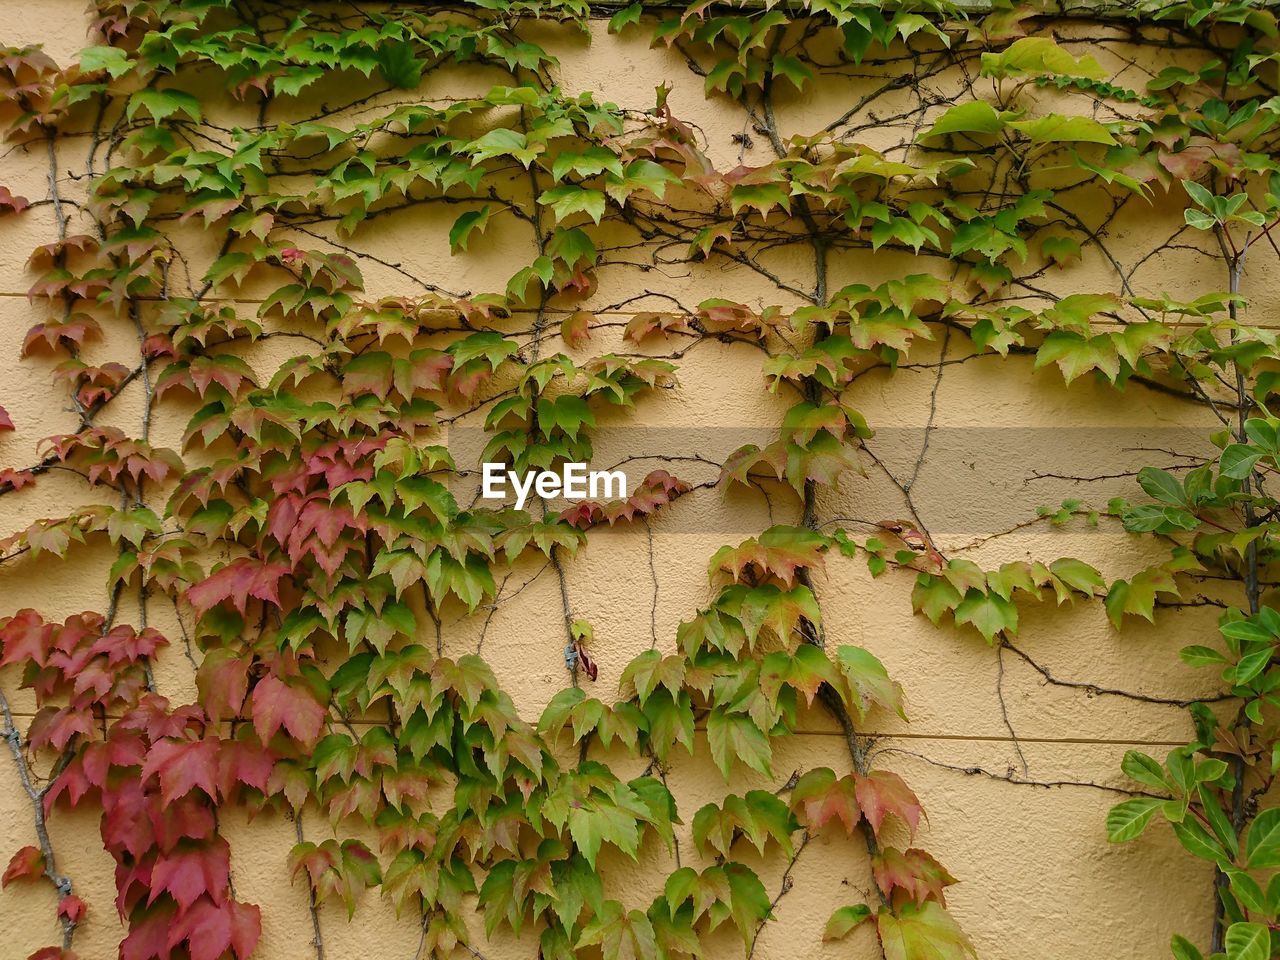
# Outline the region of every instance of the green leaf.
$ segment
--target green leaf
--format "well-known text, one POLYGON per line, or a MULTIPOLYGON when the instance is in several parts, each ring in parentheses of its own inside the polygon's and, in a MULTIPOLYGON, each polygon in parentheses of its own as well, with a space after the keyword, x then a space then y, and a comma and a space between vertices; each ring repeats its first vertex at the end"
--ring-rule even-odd
POLYGON ((727 781, 735 759, 744 763, 752 769, 767 776, 772 776, 770 765, 772 753, 768 738, 748 715, 739 713, 727 713, 722 707, 715 707, 707 717, 707 734, 712 756, 727 781))
POLYGON ((1230 865, 1230 857, 1219 841, 1208 832, 1199 822, 1188 817, 1180 822, 1175 821, 1170 824, 1183 847, 1197 857, 1213 862, 1223 867, 1230 865))
POLYGON ((803 90, 805 83, 813 78, 813 72, 794 56, 784 55, 775 55, 772 62, 772 71, 774 75, 786 78, 798 90, 803 90))
POLYGON ((1274 807, 1262 811, 1252 823, 1249 828, 1246 841, 1246 864, 1249 869, 1263 869, 1280 867, 1280 807, 1274 807))
POLYGON ((1175 934, 1172 938, 1170 947, 1175 960, 1204 960, 1203 955, 1192 943, 1182 936, 1175 934))
POLYGON ((1163 767, 1151 757, 1138 751, 1130 750, 1124 756, 1121 766, 1123 772, 1133 780, 1158 790, 1168 790, 1169 786, 1166 780, 1163 767))
POLYGON ((989 103, 980 99, 951 107, 941 115, 930 130, 923 135, 924 139, 955 133, 968 133, 999 134, 1004 128, 1007 114, 1000 113, 989 103))
POLYGON ((608 31, 615 34, 621 32, 626 26, 639 23, 643 10, 643 3, 637 2, 621 9, 610 18, 608 25, 608 31))
POLYGON ((906 903, 895 915, 886 909, 880 913, 877 920, 885 960, 963 960, 976 957, 976 950, 955 921, 940 904, 931 900, 921 904, 906 903))
POLYGON ((1163 802, 1157 798, 1138 797, 1124 801, 1111 808, 1106 819, 1106 827, 1109 840, 1114 843, 1126 842, 1139 836, 1146 828, 1155 812, 1163 802))
POLYGON ((1268 960, 1271 956, 1271 938, 1269 929, 1261 923, 1239 922, 1231 924, 1226 933, 1225 940, 1227 960, 1268 960))
POLYGON ((1264 456, 1263 452, 1247 445, 1238 443, 1234 443, 1227 446, 1223 451, 1220 457, 1220 471, 1222 475, 1233 479, 1242 480, 1249 476, 1258 462, 1264 456))
POLYGON ((161 90, 146 88, 135 92, 130 98, 126 110, 127 119, 132 121, 139 109, 144 109, 157 122, 178 114, 183 114, 192 121, 199 122, 202 116, 199 100, 191 94, 176 90, 161 90))
POLYGON ((541 193, 537 202, 551 207, 558 222, 576 213, 587 213, 597 225, 606 210, 606 198, 604 193, 598 190, 583 187, 573 184, 562 184, 541 193))
POLYGON ((486 204, 478 210, 465 212, 457 218, 449 231, 448 236, 451 254, 456 254, 462 251, 466 251, 471 234, 477 230, 483 233, 487 225, 491 211, 491 206, 486 204))
POLYGON ((865 903, 853 906, 848 906, 837 909, 828 920, 824 931, 823 940, 830 941, 842 939, 855 928, 872 917, 872 911, 865 903))
POLYGON ((1178 506, 1185 506, 1186 498, 1182 484, 1167 471, 1149 466, 1142 468, 1138 474, 1138 481, 1143 490, 1155 499, 1167 504, 1178 506))
POLYGON ((957 624, 971 623, 977 629, 988 643, 992 643, 997 634, 1004 633, 1010 636, 1016 635, 1018 623, 1017 607, 1014 603, 994 593, 988 593, 971 588, 964 599, 954 610, 954 618, 957 624))
POLYGON ((1086 55, 1077 59, 1048 37, 1022 37, 999 53, 983 53, 981 60, 981 71, 984 76, 1004 77, 1029 75, 1056 76, 1102 81, 1108 79, 1108 73, 1092 56, 1086 55))
POLYGON ((393 86, 404 89, 416 88, 421 80, 425 63, 415 58, 416 46, 408 41, 387 40, 380 44, 376 55, 379 71, 385 80, 393 86))
POLYGON ((1008 126, 1019 131, 1035 143, 1056 143, 1077 142, 1113 145, 1117 143, 1110 131, 1101 123, 1088 117, 1051 114, 1044 117, 1027 120, 1009 122, 1008 126))
POLYGON ((107 46, 94 46, 83 49, 80 53, 80 68, 83 72, 88 73, 105 70, 112 79, 116 79, 128 72, 133 66, 127 51, 119 47, 107 46))
POLYGON ((850 695, 846 698, 847 706, 854 712, 859 723, 864 722, 873 705, 883 706, 894 711, 901 719, 906 720, 902 687, 890 678, 882 662, 867 650, 852 645, 841 645, 837 650, 837 665, 848 685, 850 695))

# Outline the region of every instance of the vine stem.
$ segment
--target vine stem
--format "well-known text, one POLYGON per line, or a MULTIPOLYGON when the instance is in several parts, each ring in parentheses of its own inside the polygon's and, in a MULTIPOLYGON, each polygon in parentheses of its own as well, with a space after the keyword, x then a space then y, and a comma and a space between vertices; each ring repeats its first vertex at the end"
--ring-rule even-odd
MULTIPOLYGON (((1214 227, 1214 235, 1227 266, 1229 291, 1228 315, 1234 326, 1238 319, 1237 297, 1241 289, 1245 259, 1248 251, 1248 240, 1238 252, 1231 243, 1225 227, 1219 223, 1214 227)), ((1224 950, 1226 930, 1229 922, 1226 912, 1226 897, 1230 883, 1228 875, 1215 863, 1214 888, 1214 912, 1210 951, 1216 953, 1224 950)), ((1246 767, 1243 755, 1236 754, 1229 759, 1234 781, 1231 792, 1231 824, 1237 835, 1244 829, 1247 820, 1245 808, 1245 783, 1246 767)), ((1257 614, 1260 606, 1259 566, 1256 538, 1247 544, 1245 556, 1245 591, 1250 614, 1257 614)), ((1237 358, 1232 360, 1237 411, 1236 443, 1248 443, 1245 427, 1249 410, 1248 394, 1243 370, 1237 358)), ((1247 529, 1257 525, 1257 518, 1249 495, 1253 489, 1252 474, 1244 476, 1242 487, 1244 494, 1243 511, 1247 529)), ((1246 730, 1251 724, 1242 707, 1237 711, 1232 730, 1246 730)), ((1238 338, 1238 331, 1233 328, 1231 338, 1233 344, 1238 338)))
MULTIPOLYGON (((315 950, 317 960, 325 960, 325 953, 315 892, 308 876, 308 906, 313 934, 312 942, 315 950)), ((298 810, 295 814, 294 819, 296 840, 300 844, 304 842, 303 821, 302 811, 298 810)))
MULTIPOLYGON (((825 682, 818 693, 824 706, 842 728, 854 771, 862 777, 868 772, 868 744, 864 743, 837 691, 825 682)), ((801 219, 809 233, 814 255, 814 282, 813 299, 818 306, 825 306, 827 302, 827 250, 805 198, 799 196, 797 204, 801 219)), ((772 91, 770 80, 766 75, 761 96, 764 127, 772 147, 779 158, 785 156, 786 150, 779 133, 771 99, 772 91)), ((814 480, 806 478, 803 487, 802 526, 816 532, 820 526, 817 507, 817 486, 814 480)), ((869 821, 863 816, 858 824, 869 858, 874 860, 880 853, 878 839, 869 821)), ((806 641, 821 648, 826 646, 825 629, 803 619, 801 629, 806 641)), ((813 377, 804 379, 804 395, 811 403, 821 403, 821 387, 813 377)), ((810 591, 820 611, 821 607, 809 570, 801 567, 796 578, 810 591)), ((873 884, 883 908, 888 906, 888 901, 878 884, 873 884)), ((878 951, 884 956, 884 948, 877 938, 878 951)), ((781 39, 781 32, 775 42, 775 47, 781 39)))
MULTIPOLYGON (((4 725, 0 732, 9 747, 22 786, 32 806, 35 833, 44 864, 44 874, 56 890, 60 898, 70 895, 73 889, 72 879, 57 870, 55 853, 48 830, 44 807, 44 801, 50 787, 71 757, 70 751, 64 752, 56 764, 47 784, 38 788, 29 762, 24 752, 21 733, 16 726, 7 696, 0 690, 0 714, 4 725)), ((76 924, 66 916, 60 916, 64 950, 71 950, 76 924)))

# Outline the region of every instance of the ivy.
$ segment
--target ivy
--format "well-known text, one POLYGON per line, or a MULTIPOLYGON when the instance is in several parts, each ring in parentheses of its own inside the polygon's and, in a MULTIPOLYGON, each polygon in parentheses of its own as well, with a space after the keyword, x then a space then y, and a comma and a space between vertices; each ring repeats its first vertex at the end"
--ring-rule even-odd
MULTIPOLYGON (((558 40, 591 30, 602 9, 576 0, 488 0, 445 8, 296 10, 225 0, 97 1, 90 47, 64 67, 33 46, 0 56, 0 126, 17 147, 48 150, 50 196, 32 201, 0 186, 0 214, 31 220, 47 204, 55 230, 28 258, 32 319, 21 353, 47 365, 73 425, 41 442, 33 464, 0 469, 5 496, 68 474, 83 488, 58 517, 30 518, 0 542, 0 563, 76 563, 97 543, 113 552, 101 609, 58 618, 27 608, 0 619, 0 664, 34 698, 35 714, 21 729, 4 697, 2 731, 32 809, 36 843, 17 846, 0 883, 51 883, 62 939, 30 960, 72 960, 76 927, 99 917, 61 870, 49 829, 62 805, 96 812, 115 873, 124 960, 248 960, 263 932, 259 908, 237 898, 219 814, 234 807, 293 820, 297 840, 283 868, 306 890, 319 956, 331 903, 352 915, 376 895, 421 926, 421 956, 479 950, 467 916, 538 942, 539 956, 645 960, 705 955, 724 930, 749 956, 787 904, 756 875, 763 857, 795 864, 814 834, 857 839, 871 871, 866 903, 841 906, 824 929, 831 941, 872 926, 884 960, 962 959, 977 952, 946 903, 957 877, 927 850, 926 797, 882 763, 873 730, 908 719, 907 689, 825 604, 827 566, 862 558, 872 576, 910 577, 912 611, 1024 658, 1049 682, 1188 709, 1196 737, 1161 759, 1131 750, 1120 769, 1137 787, 1105 817, 1110 840, 1133 843, 1158 824, 1216 872, 1213 929, 1173 938, 1174 957, 1269 958, 1279 911, 1280 813, 1268 801, 1277 765, 1276 501, 1266 486, 1280 466, 1275 334, 1250 317, 1244 262, 1263 253, 1279 217, 1273 12, 1251 0, 1150 4, 1129 12, 1144 52, 1158 31, 1189 54, 1132 90, 1107 53, 1061 38, 1035 10, 1000 3, 984 16, 944 2, 693 5, 681 11, 609 4, 608 30, 675 50, 717 110, 743 111, 740 165, 720 170, 704 134, 657 99, 620 106, 562 86, 558 40), (1073 498, 1022 523, 1110 525, 1154 546, 1146 565, 1108 576, 1086 558, 1018 559, 987 568, 932 535, 900 482, 907 519, 834 518, 826 498, 867 466, 889 474, 860 391, 868 374, 912 368, 956 338, 977 357, 1027 356, 1038 375, 1170 394, 1221 415, 1208 455, 1135 471, 1133 497, 1096 510, 1073 498), (523 472, 594 460, 609 430, 671 402, 686 352, 719 344, 761 356, 762 388, 779 399, 776 434, 715 460, 666 451, 621 498, 515 509, 470 499, 474 457, 523 472), (616 696, 598 686, 603 654, 622 640, 577 615, 565 570, 617 526, 659 524, 707 494, 762 493, 779 522, 710 552, 705 600, 674 633, 654 643, 622 665, 616 696), (1216 635, 1180 651, 1221 692, 1188 702, 1062 681, 1015 646, 1028 603, 1098 603, 1116 631, 1193 599, 1206 580, 1228 585, 1216 635), (564 630, 546 649, 565 681, 536 719, 523 715, 481 653, 488 620, 529 568, 555 576, 564 630), (1175 241, 1221 263, 1224 289, 1140 293, 1110 247, 1112 218, 1157 198, 1182 210, 1175 241), (778 291, 771 304, 729 285, 694 305, 656 288, 608 307, 598 295, 619 268, 653 270, 676 260, 747 271, 778 291), (871 67, 893 71, 884 89, 809 136, 778 127, 780 105, 871 67), (380 225, 425 209, 454 262, 425 279, 369 242, 380 225), (848 763, 804 768, 779 786, 778 744, 820 710, 840 729, 848 763), (670 765, 709 760, 734 791, 687 812, 666 782, 670 765), (1117 271, 1114 288, 1047 292, 1046 277, 1099 257, 1117 271), (665 851, 674 863, 650 902, 608 878, 621 860, 651 866, 665 851), (194 666, 194 703, 167 700, 152 666, 172 646, 194 666), (60 195, 62 152, 89 129, 85 202, 60 195), (471 258, 499 257, 501 291, 453 290, 471 258), (886 267, 836 289, 834 266, 856 250, 886 267), (776 250, 812 254, 811 279, 773 272, 776 250), (167 637, 147 620, 156 603, 172 606, 182 637, 167 637), (868 107, 905 92, 919 105, 889 119, 868 107), (926 92, 944 69, 959 81, 942 104, 926 92), (906 124, 895 147, 861 132, 906 124), (479 451, 447 442, 475 423, 479 451), (307 840, 303 817, 331 834, 307 840)), ((28 425, 0 406, 0 432, 28 425)))

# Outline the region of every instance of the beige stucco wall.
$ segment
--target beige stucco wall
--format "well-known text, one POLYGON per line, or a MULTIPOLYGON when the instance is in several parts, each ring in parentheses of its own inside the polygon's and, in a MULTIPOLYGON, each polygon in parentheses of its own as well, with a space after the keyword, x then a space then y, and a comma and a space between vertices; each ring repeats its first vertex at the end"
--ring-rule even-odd
MULTIPOLYGON (((913 785, 929 813, 920 841, 960 879, 947 901, 984 958, 1162 957, 1175 930, 1205 939, 1212 914, 1211 870, 1184 854, 1162 825, 1128 846, 1107 844, 1102 819, 1123 784, 1118 762, 1128 748, 1159 755, 1191 734, 1186 713, 1165 706, 1047 686, 1028 665, 1005 652, 1003 662, 973 631, 934 627, 910 611, 911 576, 893 573, 874 580, 861 562, 832 555, 816 583, 832 642, 862 644, 880 657, 906 689, 909 724, 884 715, 876 720, 876 762, 899 772, 913 785)), ((942 546, 956 550, 1032 517, 1038 505, 1078 495, 1098 504, 1135 490, 1125 479, 1087 484, 1037 475, 1112 475, 1161 455, 1126 452, 1128 446, 1164 446, 1183 427, 1191 444, 1213 421, 1205 410, 1133 385, 1123 395, 1086 377, 1067 390, 1055 369, 1033 371, 1030 358, 975 357, 957 335, 914 353, 901 371, 877 371, 858 381, 858 404, 880 436, 869 444, 900 479, 909 475, 930 426, 929 450, 911 497, 942 546)), ((735 543, 774 522, 796 522, 794 500, 697 490, 644 526, 593 531, 588 546, 565 567, 573 613, 592 622, 601 675, 592 692, 613 697, 622 667, 655 639, 660 648, 673 649, 676 626, 708 599, 706 559, 722 543, 735 543)), ((679 359, 679 387, 642 400, 616 435, 597 430, 597 463, 636 454, 685 452, 721 460, 737 444, 739 427, 771 427, 786 407, 760 377, 761 352, 706 340, 679 359)), ((1180 645, 1202 641, 1215 622, 1211 607, 1160 611, 1156 624, 1112 630, 1100 605, 1023 607, 1019 645, 1059 677, 1166 697, 1196 696, 1213 678, 1190 672, 1176 659, 1180 645)), ((516 565, 491 616, 446 617, 446 652, 483 651, 524 716, 532 720, 565 682, 559 590, 554 578, 531 561, 516 565)), ((695 124, 722 168, 739 163, 741 113, 723 100, 708 100, 677 54, 649 47, 639 33, 616 39, 598 22, 589 36, 554 39, 566 90, 594 90, 602 99, 648 109, 652 87, 669 81, 673 113, 695 124)), ((18 430, 0 436, 0 465, 20 466, 34 461, 39 439, 75 424, 45 360, 18 361, 24 331, 34 322, 23 263, 30 249, 54 235, 47 206, 0 223, 0 397, 18 430)), ((846 943, 821 943, 822 925, 835 907, 867 899, 872 894, 859 839, 818 836, 803 851, 755 954, 770 959, 872 956, 871 931, 860 931, 846 943)), ((515 225, 493 226, 471 254, 450 259, 445 234, 456 211, 409 211, 369 222, 348 243, 405 271, 465 291, 501 290, 513 264, 527 262, 528 238, 515 225)), ((263 960, 291 960, 310 955, 311 922, 303 883, 290 883, 285 861, 296 827, 273 815, 249 821, 233 810, 221 817, 232 844, 235 893, 263 906, 263 960)), ((630 265, 601 268, 588 310, 651 291, 675 296, 686 308, 715 295, 760 305, 790 301, 755 273, 719 262, 652 265, 648 250, 629 250, 630 265)), ((836 728, 815 710, 803 722, 803 732, 777 746, 774 781, 738 774, 726 788, 700 745, 693 759, 677 754, 668 778, 686 821, 706 801, 759 786, 776 787, 793 771, 848 765, 836 728)), ((85 960, 114 957, 119 935, 110 862, 89 813, 53 813, 51 832, 61 867, 90 906, 75 950, 85 960)), ((105 573, 113 552, 104 543, 80 550, 73 564, 44 558, 7 561, 0 570, 0 613, 36 605, 51 618, 105 605, 105 573)), ((990 566, 1011 559, 1079 556, 1094 562, 1108 578, 1136 570, 1155 555, 1105 522, 1099 529, 1039 525, 954 553, 990 566)), ((374 895, 348 920, 338 904, 320 909, 327 958, 414 958, 420 932, 374 895)), ((1 957, 21 957, 58 936, 47 885, 16 885, 0 894, 1 957)), ((10 5, 23 7, 3 28, 6 43, 42 42, 61 63, 84 45, 81 3, 77 0, 10 5)), ((819 516, 881 520, 906 515, 901 493, 875 468, 822 496, 819 516)), ((75 476, 49 473, 34 488, 0 500, 0 535, 94 497, 75 476)), ((1129 280, 1138 293, 1189 298, 1218 286, 1221 280, 1193 252, 1170 253, 1148 261, 1129 280)), ((1178 227, 1181 207, 1161 200, 1140 207, 1136 200, 1109 233, 1114 255, 1132 265, 1178 227)), ((827 81, 804 97, 789 95, 780 110, 786 132, 811 132, 842 112, 862 79, 827 81)), ((899 254, 842 254, 832 259, 832 287, 937 269, 946 265, 899 254)), ((31 812, 7 759, 0 760, 0 856, 33 841, 31 812)), ((0 155, 0 182, 33 200, 47 195, 44 142, 11 145, 0 155)), ((639 864, 610 862, 611 892, 644 902, 673 864, 661 849, 646 849, 639 864)), ((1082 265, 1041 280, 1056 291, 1119 291, 1115 273, 1096 250, 1086 249, 1082 265)), ((179 641, 166 652, 156 669, 158 689, 176 704, 194 697, 193 672, 179 641)), ((65 197, 84 196, 85 136, 59 141, 59 186, 65 197)), ((600 311, 603 326, 575 356, 633 349, 619 337, 627 311, 600 311)), ((178 449, 189 412, 181 401, 159 407, 152 442, 178 449)), ((800 247, 773 256, 769 268, 801 285, 811 284, 811 261, 800 247)), ((403 292, 405 275, 374 262, 362 262, 369 296, 403 292)), ((141 396, 132 386, 99 418, 133 431, 141 414, 141 396)), ((1251 272, 1246 287, 1259 317, 1280 294, 1280 281, 1251 272)), ((490 960, 531 957, 536 945, 500 935, 481 951, 490 960)), ((266 377, 290 351, 288 343, 269 341, 245 356, 266 377)), ((90 350, 93 357, 124 356, 137 348, 127 334, 111 336, 90 350)), ((150 622, 178 641, 173 607, 161 599, 150 603, 150 622)), ((480 89, 497 78, 454 70, 438 89, 480 89)), ((758 867, 769 891, 779 892, 785 866, 776 855, 758 867)), ((194 276, 210 258, 209 241, 188 230, 194 276)), ((21 723, 31 715, 30 698, 4 677, 21 723)), ((238 108, 213 93, 205 102, 207 113, 234 117, 238 108)), ((714 469, 677 465, 675 472, 691 482, 714 477, 714 469)), ((308 839, 330 835, 318 815, 304 821, 308 839)), ((678 833, 686 864, 696 858, 685 825, 678 833)), ((896 143, 902 130, 872 129, 865 135, 896 143)), ((719 941, 716 956, 736 955, 730 934, 719 941)), ((763 162, 762 138, 741 160, 763 162)), ((135 601, 126 595, 122 618, 136 617, 135 601)), ((512 317, 511 330, 527 329, 530 317, 512 317)))

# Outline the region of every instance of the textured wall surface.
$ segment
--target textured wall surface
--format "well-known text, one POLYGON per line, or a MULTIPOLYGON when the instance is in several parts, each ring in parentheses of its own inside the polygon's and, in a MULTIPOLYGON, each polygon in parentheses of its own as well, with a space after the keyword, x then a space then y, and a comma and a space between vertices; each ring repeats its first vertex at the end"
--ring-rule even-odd
MULTIPOLYGON (((1175 701, 1205 692, 1176 651, 1214 628, 1212 607, 1160 610, 1155 623, 1114 632, 1100 604, 1023 606, 1017 647, 1057 678, 1083 686, 1049 685, 1027 660, 985 644, 976 633, 912 615, 910 575, 869 576, 865 563, 831 554, 815 583, 830 639, 871 649, 905 688, 909 722, 877 716, 873 755, 912 783, 929 814, 920 839, 959 878, 947 901, 984 958, 1160 957, 1171 933, 1209 929, 1212 870, 1182 854, 1164 825, 1125 847, 1107 844, 1103 821, 1123 782, 1118 761, 1133 746, 1159 756, 1191 736, 1187 715, 1175 706, 1106 694, 1112 688, 1175 701)), ((1131 478, 1101 479, 1161 458, 1132 448, 1200 450, 1214 420, 1204 408, 1132 383, 1122 395, 1085 377, 1067 388, 1056 368, 1033 369, 1031 357, 976 356, 966 341, 941 329, 896 372, 874 368, 854 385, 856 404, 876 430, 863 476, 850 472, 818 504, 826 528, 918 514, 944 552, 991 566, 1012 559, 1088 558, 1109 578, 1136 570, 1152 557, 1117 525, 1027 525, 1039 507, 1074 495, 1096 504, 1135 492, 1131 478)), ((799 516, 796 500, 707 485, 641 524, 596 530, 565 571, 571 611, 594 625, 600 674, 591 692, 609 700, 627 661, 651 644, 674 650, 676 626, 709 599, 705 564, 716 548, 799 516)), ((786 403, 765 389, 760 349, 702 339, 678 359, 678 386, 645 397, 621 427, 597 431, 596 464, 609 465, 631 456, 631 481, 663 465, 693 484, 714 480, 728 452, 777 422, 786 403)), ((762 161, 769 148, 734 106, 704 93, 676 50, 652 49, 639 33, 612 39, 598 21, 589 36, 549 34, 563 87, 645 111, 654 87, 669 82, 671 111, 691 124, 719 169, 762 161)), ((482 649, 523 716, 532 720, 566 683, 559 585, 544 565, 526 560, 513 567, 491 609, 445 611, 445 649, 456 654, 482 649)), ((458 293, 501 290, 514 264, 527 262, 527 228, 511 220, 492 226, 468 254, 450 258, 446 236, 456 210, 427 206, 372 218, 341 243, 357 250, 370 299, 427 282, 458 293)), ((622 325, 639 309, 685 307, 719 295, 760 307, 797 301, 758 271, 727 261, 687 262, 618 228, 618 247, 586 303, 550 308, 556 326, 566 309, 591 309, 598 325, 574 357, 637 349, 621 339, 622 325)), ((18 360, 32 318, 24 260, 55 231, 51 209, 43 205, 0 227, 0 398, 18 428, 0 436, 0 464, 34 463, 39 438, 75 427, 75 417, 44 360, 18 360)), ((870 930, 837 944, 822 943, 822 928, 833 908, 872 896, 862 841, 823 835, 812 838, 790 866, 776 856, 760 861, 761 876, 778 901, 754 952, 768 959, 872 956, 870 930)), ((231 843, 236 896, 263 905, 263 960, 294 960, 311 955, 306 885, 290 881, 285 857, 302 829, 309 840, 332 834, 321 814, 307 816, 300 827, 272 813, 250 820, 232 810, 220 822, 231 843)), ((1222 284, 1192 249, 1183 248, 1142 259, 1178 229, 1182 210, 1159 200, 1130 203, 1108 227, 1109 247, 1138 295, 1192 297, 1222 284)), ((685 863, 697 860, 688 834, 691 812, 730 791, 779 787, 793 771, 846 763, 840 731, 816 709, 776 752, 773 780, 737 772, 726 789, 698 740, 698 758, 677 755, 666 775, 687 823, 676 831, 685 863)), ((91 910, 75 946, 85 960, 113 957, 122 929, 114 913, 112 867, 88 813, 56 810, 49 823, 57 856, 91 910)), ((82 549, 75 564, 17 557, 0 571, 0 614, 36 605, 51 617, 102 607, 111 548, 98 544, 82 549)), ((327 958, 414 958, 420 931, 371 893, 350 921, 337 903, 319 909, 327 958)), ((72 60, 85 41, 80 0, 11 3, 3 32, 8 43, 40 42, 60 63, 72 60)), ((4 957, 22 957, 57 935, 47 887, 16 885, 0 893, 4 957)), ((879 78, 851 76, 783 95, 778 122, 787 133, 812 132, 831 122, 879 78)), ((52 471, 32 488, 0 500, 0 532, 7 533, 89 496, 77 477, 52 471)), ((920 271, 947 276, 947 261, 900 252, 836 252, 830 260, 832 288, 920 271)), ((152 602, 149 622, 176 640, 156 666, 157 689, 176 704, 196 695, 175 607, 152 602)), ((8 144, 0 158, 0 182, 33 200, 49 195, 46 143, 8 144)), ((32 811, 9 763, 0 761, 0 854, 32 841, 32 811)), ((664 850, 646 847, 638 864, 606 855, 615 892, 646 899, 674 864, 664 850)), ((1088 246, 1081 265, 1037 280, 1050 293, 1121 291, 1114 266, 1088 246)), ((55 168, 62 197, 83 199, 89 134, 60 138, 55 168)), ((177 287, 194 285, 215 251, 198 230, 175 225, 173 235, 190 260, 172 275, 177 287)), ((768 272, 801 289, 813 284, 808 251, 794 246, 767 254, 768 272)), ((177 399, 156 409, 152 442, 179 450, 191 403, 177 399)), ((915 115, 897 122, 868 119, 858 137, 887 150, 926 121, 915 115)), ((253 122, 252 111, 210 88, 203 99, 208 121, 226 128, 253 122)), ((434 79, 429 95, 441 98, 499 81, 477 69, 453 69, 434 79)), ((272 105, 272 119, 357 99, 338 84, 321 83, 302 104, 272 105)), ((1258 318, 1268 316, 1280 293, 1276 272, 1258 268, 1245 279, 1258 318)), ((263 342, 245 356, 264 380, 296 346, 284 338, 263 342)), ((142 411, 139 387, 131 385, 99 419, 133 430, 142 411)), ((532 956, 537 946, 499 933, 481 952, 492 960, 532 956)), ((98 359, 137 349, 127 336, 111 334, 88 351, 98 359)), ((29 696, 10 674, 3 679, 20 722, 33 712, 29 696)), ((451 425, 457 450, 473 444, 482 413, 451 425)), ((956 78, 944 71, 928 78, 926 95, 944 99, 956 78)), ((384 96, 331 114, 334 125, 356 121, 384 96)), ((504 327, 527 338, 534 317, 517 312, 504 327)), ((726 931, 716 955, 735 956, 741 948, 726 931)), ((259 296, 249 283, 236 296, 251 311, 259 296)), ((120 618, 137 617, 135 598, 124 595, 120 618)), ((328 223, 299 242, 324 243, 328 223)), ((1149 71, 1135 64, 1126 80, 1137 84, 1149 71)))

